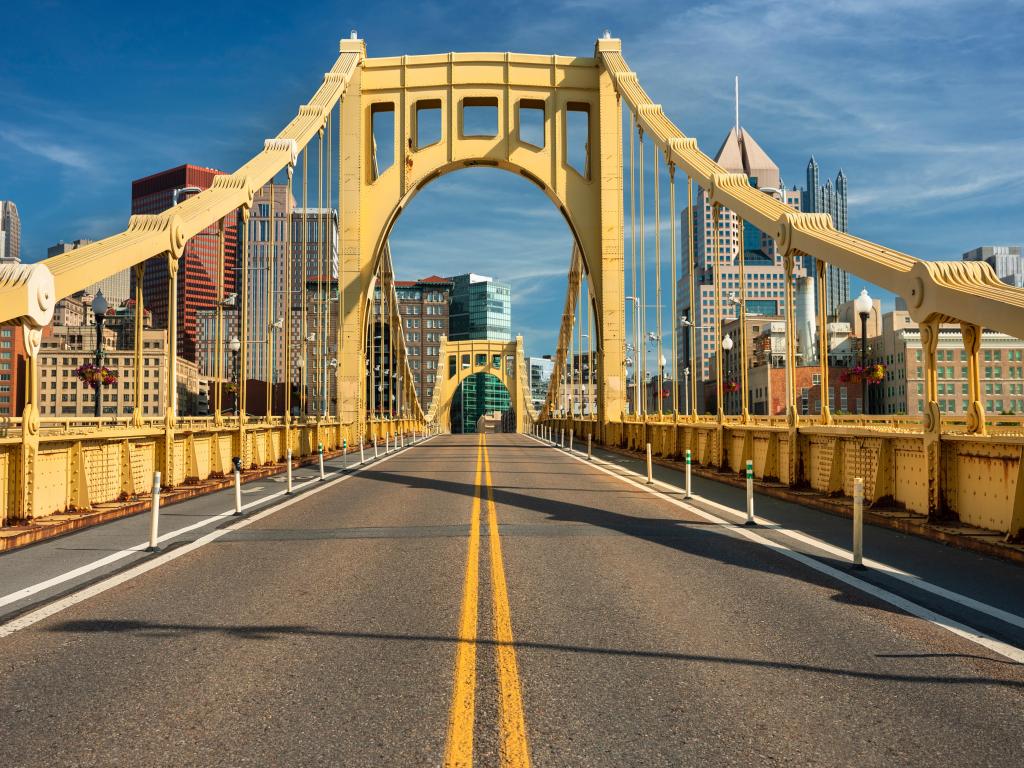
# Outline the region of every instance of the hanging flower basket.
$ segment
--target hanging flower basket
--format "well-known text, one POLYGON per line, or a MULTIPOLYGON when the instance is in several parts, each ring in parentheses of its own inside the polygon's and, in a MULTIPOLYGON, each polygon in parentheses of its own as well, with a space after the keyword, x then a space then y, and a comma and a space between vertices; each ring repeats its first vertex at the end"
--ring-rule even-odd
POLYGON ((738 391, 739 387, 739 383, 734 380, 729 380, 724 382, 723 387, 724 391, 729 392, 734 392, 738 391))
POLYGON ((238 389, 236 384, 232 382, 227 382, 222 384, 222 392, 230 395, 236 394, 238 389))
POLYGON ((79 380, 91 386, 103 385, 104 386, 109 386, 116 383, 118 379, 116 372, 104 366, 98 366, 90 362, 83 364, 74 370, 74 374, 78 377, 79 380))
POLYGON ((855 365, 843 371, 840 376, 841 383, 859 384, 862 380, 866 380, 869 385, 879 384, 884 380, 886 368, 884 364, 878 363, 865 366, 855 365))

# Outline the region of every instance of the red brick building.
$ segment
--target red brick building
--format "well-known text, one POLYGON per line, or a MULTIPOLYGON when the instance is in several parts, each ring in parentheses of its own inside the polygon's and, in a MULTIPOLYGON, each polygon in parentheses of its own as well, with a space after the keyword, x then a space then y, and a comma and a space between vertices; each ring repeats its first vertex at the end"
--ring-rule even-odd
POLYGON ((21 416, 25 403, 26 373, 27 357, 22 330, 19 326, 5 326, 0 329, 0 418, 21 416))
MULTIPOLYGON (((199 233, 188 241, 179 264, 177 290, 178 316, 177 333, 177 356, 190 361, 197 362, 197 312, 201 309, 215 307, 217 295, 217 274, 219 258, 219 222, 199 233)), ((132 182, 132 214, 158 214, 211 186, 215 177, 222 171, 186 164, 132 182)), ((154 328, 168 328, 168 289, 169 275, 165 258, 156 258, 147 262, 143 286, 145 309, 153 313, 154 328)), ((224 282, 226 293, 235 292, 238 216, 232 215, 226 218, 224 282)), ((134 295, 135 278, 132 274, 132 290, 134 295)))

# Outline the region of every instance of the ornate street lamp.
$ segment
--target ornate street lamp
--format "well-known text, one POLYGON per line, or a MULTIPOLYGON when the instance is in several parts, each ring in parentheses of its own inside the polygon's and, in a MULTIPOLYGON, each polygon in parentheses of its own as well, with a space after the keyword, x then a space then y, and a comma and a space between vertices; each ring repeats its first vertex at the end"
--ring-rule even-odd
POLYGON ((103 355, 102 340, 102 330, 106 312, 109 306, 101 291, 98 291, 91 305, 95 317, 97 333, 96 338, 96 346, 94 359, 96 370, 93 381, 94 393, 94 416, 101 417, 101 400, 100 395, 102 384, 101 372, 103 355))
POLYGON ((868 413, 868 383, 866 358, 867 340, 867 324, 873 306, 873 302, 866 289, 862 289, 861 293, 854 302, 854 308, 861 320, 861 363, 862 373, 861 377, 862 385, 862 414, 868 413))
POLYGON ((241 347, 241 342, 236 334, 229 341, 228 346, 233 358, 233 363, 234 377, 236 381, 235 401, 236 411, 240 416, 241 390, 241 383, 239 379, 240 374, 239 355, 241 347))
MULTIPOLYGON (((722 340, 721 344, 722 348, 726 354, 725 355, 726 359, 728 357, 728 353, 733 349, 734 343, 729 334, 726 334, 722 340)), ((725 367, 726 374, 728 377, 728 369, 729 368, 725 367)), ((723 412, 724 410, 724 404, 723 406, 723 412)))

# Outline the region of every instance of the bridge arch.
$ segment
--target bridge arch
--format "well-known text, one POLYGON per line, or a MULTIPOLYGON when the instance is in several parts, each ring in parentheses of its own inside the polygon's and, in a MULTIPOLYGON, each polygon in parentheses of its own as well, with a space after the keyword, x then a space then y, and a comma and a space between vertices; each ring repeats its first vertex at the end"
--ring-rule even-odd
POLYGON ((516 174, 537 186, 559 210, 566 221, 589 278, 601 344, 597 360, 600 371, 599 409, 604 421, 619 420, 623 409, 622 350, 625 323, 624 308, 621 106, 612 81, 598 58, 479 53, 365 59, 354 76, 342 106, 342 223, 341 254, 346 313, 343 325, 342 387, 365 368, 358 359, 365 326, 358 313, 347 309, 364 306, 393 227, 412 198, 431 181, 464 168, 489 167, 516 174), (569 141, 571 120, 585 123, 583 160, 573 162, 569 141), (481 130, 469 125, 467 110, 484 107, 494 116, 493 129, 481 130), (424 142, 421 129, 429 114, 439 123, 437 132, 424 142), (536 136, 528 136, 525 127, 529 112, 542 126, 536 136), (374 123, 385 116, 390 134, 381 134, 374 123))
POLYGON ((531 411, 528 374, 520 369, 525 364, 522 337, 516 337, 515 341, 485 340, 452 341, 445 339, 441 342, 437 378, 428 417, 432 416, 443 431, 451 431, 451 408, 456 394, 467 379, 480 373, 492 375, 507 389, 510 399, 510 406, 515 415, 517 431, 525 431, 531 411))

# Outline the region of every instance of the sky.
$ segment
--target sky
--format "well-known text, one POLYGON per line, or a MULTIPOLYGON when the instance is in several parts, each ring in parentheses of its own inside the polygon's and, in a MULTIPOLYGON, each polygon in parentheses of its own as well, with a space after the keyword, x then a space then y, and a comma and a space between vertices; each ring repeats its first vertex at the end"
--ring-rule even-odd
MULTIPOLYGON (((109 236, 127 225, 131 180, 186 162, 232 171, 260 149, 311 95, 336 57, 338 39, 357 29, 372 56, 484 50, 589 56, 605 28, 622 40, 623 53, 645 88, 679 127, 712 155, 733 123, 733 76, 741 77, 741 122, 780 167, 785 183, 803 185, 807 158, 814 153, 825 179, 843 168, 850 182, 850 232, 925 259, 958 259, 962 252, 982 244, 1020 244, 1024 239, 1024 4, 1021 0, 743 0, 647 2, 584 0, 506 2, 270 3, 261 1, 163 4, 29 0, 6 7, 4 43, 0 48, 0 198, 16 201, 23 220, 23 259, 35 262, 56 241, 109 236)), ((565 222, 544 195, 523 180, 495 170, 465 170, 425 187, 399 219, 390 242, 400 278, 474 271, 513 283, 513 332, 524 333, 530 354, 552 353, 564 296, 571 242, 565 222)))

